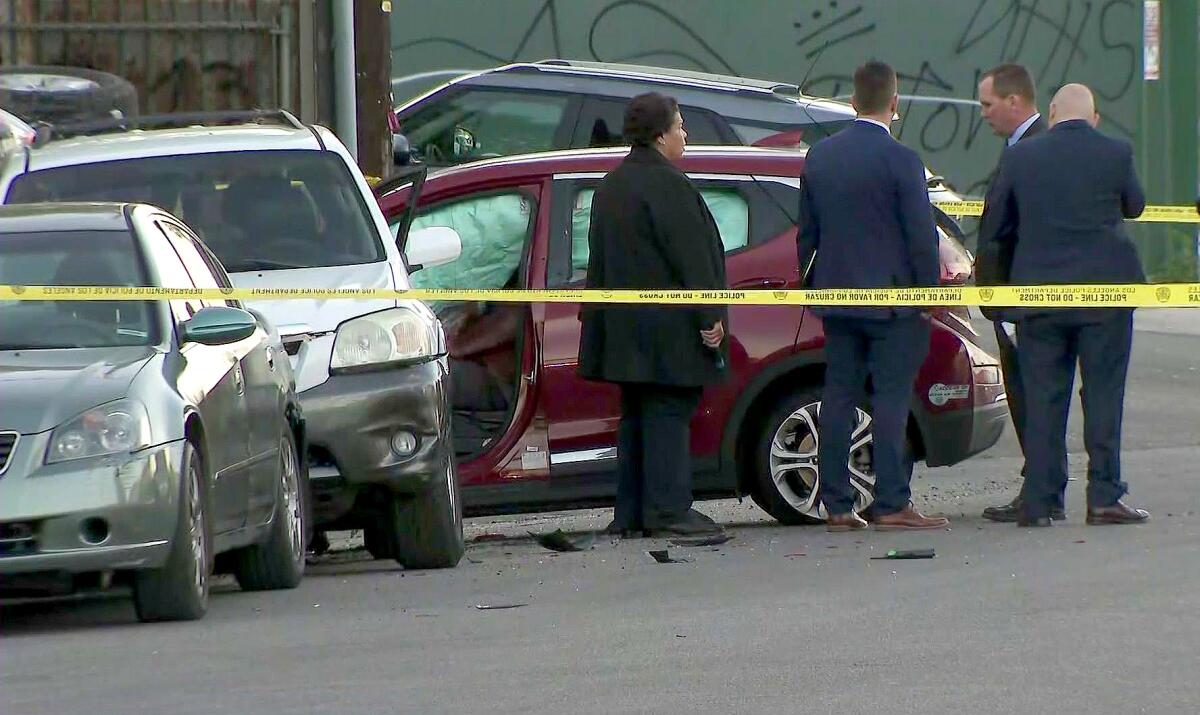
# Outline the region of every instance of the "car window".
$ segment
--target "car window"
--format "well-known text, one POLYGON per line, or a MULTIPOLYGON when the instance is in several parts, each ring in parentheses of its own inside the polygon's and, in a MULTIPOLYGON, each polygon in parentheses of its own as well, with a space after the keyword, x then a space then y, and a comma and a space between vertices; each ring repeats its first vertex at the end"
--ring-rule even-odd
MULTIPOLYGON (((195 288, 196 286, 177 253, 172 246, 165 233, 161 232, 148 232, 145 237, 150 260, 158 276, 160 286, 167 288, 195 288)), ((184 322, 196 314, 204 306, 200 299, 186 298, 169 300, 169 305, 173 317, 176 323, 184 322)))
MULTIPOLYGON (((626 101, 593 99, 586 102, 577 127, 573 145, 577 147, 596 147, 623 146, 628 144, 623 135, 624 114, 627 105, 626 101)), ((681 107, 680 111, 689 144, 702 145, 718 145, 727 144, 718 128, 717 121, 709 111, 690 107, 681 107)))
MULTIPOLYGON (((700 187, 700 192, 717 224, 722 243, 727 253, 745 248, 749 243, 749 207, 747 202, 736 188, 700 187)), ((577 192, 572 210, 571 243, 571 253, 572 281, 582 280, 586 275, 589 253, 588 237, 590 226, 592 201, 594 196, 595 188, 583 188, 577 192)))
POLYGON ((383 261, 386 255, 368 207, 344 161, 336 153, 304 150, 223 152, 134 159, 62 167, 23 174, 14 180, 8 196, 8 203, 47 201, 125 201, 151 203, 170 212, 193 228, 230 272, 352 265, 383 261))
MULTIPOLYGON (((163 234, 167 237, 195 286, 202 289, 218 289, 222 287, 209 263, 205 259, 203 254, 190 235, 174 224, 167 222, 155 222, 163 234)), ((231 303, 223 300, 202 300, 202 305, 231 305, 231 303)))
POLYGON ((430 164, 450 164, 479 158, 545 151, 554 148, 554 139, 571 98, 566 95, 528 92, 469 90, 431 104, 402 119, 401 128, 411 145, 430 164))
POLYGON ((515 286, 519 278, 519 269, 526 242, 531 232, 536 214, 536 201, 521 191, 503 191, 454 201, 419 210, 413 220, 411 231, 432 227, 451 227, 459 234, 462 246, 460 257, 451 263, 423 269, 412 274, 410 280, 413 288, 470 288, 493 289, 515 286))
POLYGON ((852 123, 853 119, 823 121, 814 123, 810 121, 793 124, 762 123, 745 120, 734 119, 729 121, 729 125, 744 145, 758 145, 781 148, 807 149, 815 142, 840 131, 852 123))
MULTIPOLYGON (((54 232, 7 233, 0 237, 0 285, 145 286, 150 284, 142 261, 132 236, 124 231, 62 231, 54 232)), ((0 301, 0 350, 150 345, 158 341, 155 303, 148 301, 0 301)))

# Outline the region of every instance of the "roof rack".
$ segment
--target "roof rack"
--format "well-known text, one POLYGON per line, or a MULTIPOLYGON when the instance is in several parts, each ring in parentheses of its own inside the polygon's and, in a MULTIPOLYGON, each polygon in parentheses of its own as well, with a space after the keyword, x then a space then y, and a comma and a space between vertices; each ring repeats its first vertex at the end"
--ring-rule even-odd
POLYGON ((34 142, 35 146, 57 139, 128 131, 142 129, 156 129, 179 128, 194 126, 224 126, 228 125, 274 123, 297 129, 306 129, 305 125, 289 112, 281 109, 256 109, 229 111, 191 112, 125 117, 59 124, 40 123, 36 126, 37 132, 34 142))
POLYGON ((510 66, 509 70, 560 68, 607 74, 614 77, 656 79, 675 82, 688 81, 723 85, 741 90, 792 96, 803 96, 800 87, 794 84, 736 76, 652 66, 559 59, 552 58, 521 65, 510 66))

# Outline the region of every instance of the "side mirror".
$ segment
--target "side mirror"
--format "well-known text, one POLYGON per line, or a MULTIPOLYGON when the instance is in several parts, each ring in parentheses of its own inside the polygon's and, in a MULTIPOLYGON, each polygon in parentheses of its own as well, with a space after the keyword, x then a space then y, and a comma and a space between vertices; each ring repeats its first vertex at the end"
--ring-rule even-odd
POLYGON ((423 269, 451 263, 460 257, 462 250, 461 237, 455 229, 442 226, 435 226, 426 228, 410 231, 405 247, 405 257, 410 273, 423 269))
POLYGON ((245 310, 223 306, 211 306, 202 309, 189 320, 180 324, 179 329, 181 343, 191 342, 214 346, 237 342, 253 335, 259 324, 256 318, 245 310))
POLYGON ((453 156, 459 158, 469 156, 475 152, 479 147, 474 134, 465 128, 459 126, 454 129, 453 148, 453 156))
POLYGON ((393 160, 396 165, 401 166, 408 166, 412 161, 412 157, 411 146, 406 136, 400 133, 392 134, 392 142, 393 160))

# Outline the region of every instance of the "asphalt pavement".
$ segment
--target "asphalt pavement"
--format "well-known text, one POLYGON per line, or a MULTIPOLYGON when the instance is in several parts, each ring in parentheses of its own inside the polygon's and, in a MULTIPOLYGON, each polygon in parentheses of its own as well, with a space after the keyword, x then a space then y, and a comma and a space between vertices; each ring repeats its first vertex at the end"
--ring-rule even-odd
POLYGON ((200 623, 136 624, 129 600, 114 596, 0 608, 0 713, 7 715, 257 713, 739 713, 743 712, 1014 713, 1200 713, 1200 505, 1195 486, 1200 469, 1200 311, 1140 311, 1126 412, 1124 465, 1133 503, 1153 511, 1151 523, 1134 527, 1088 527, 1083 524, 1084 458, 1077 410, 1071 426, 1071 474, 1068 523, 1039 531, 984 522, 978 511, 1014 495, 1021 458, 1011 433, 986 454, 956 467, 920 471, 914 483, 920 507, 952 517, 949 531, 923 534, 827 534, 820 528, 777 526, 749 502, 725 501, 700 505, 727 525, 736 539, 720 546, 684 548, 659 540, 597 541, 589 551, 556 554, 529 540, 527 533, 602 529, 608 515, 602 511, 471 520, 468 537, 476 539, 458 569, 407 573, 394 564, 369 560, 354 534, 341 534, 335 551, 317 561, 297 591, 248 594, 223 581, 200 623), (873 559, 895 548, 935 548, 935 559, 903 561, 873 559), (646 552, 665 548, 679 563, 658 563, 646 552))

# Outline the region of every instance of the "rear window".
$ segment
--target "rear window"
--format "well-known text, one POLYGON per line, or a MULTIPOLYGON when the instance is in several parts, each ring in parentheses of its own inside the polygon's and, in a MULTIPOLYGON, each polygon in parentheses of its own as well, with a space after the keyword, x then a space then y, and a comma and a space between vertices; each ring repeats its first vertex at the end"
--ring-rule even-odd
POLYGON ((764 123, 735 119, 730 121, 730 126, 745 145, 751 146, 755 145, 805 149, 822 139, 837 133, 851 124, 854 119, 822 121, 807 121, 797 124, 786 124, 764 123))
MULTIPOLYGON (((0 285, 116 286, 148 286, 146 273, 132 236, 123 231, 63 231, 0 234, 0 285)), ((39 301, 0 301, 0 350, 133 346, 155 344, 158 339, 153 301, 39 301)))
POLYGON ((18 176, 9 191, 8 203, 51 201, 123 201, 148 203, 164 208, 187 223, 205 242, 229 272, 255 271, 363 264, 384 260, 385 254, 368 209, 350 173, 341 158, 331 152, 299 151, 242 151, 145 158, 78 165, 38 171, 18 176))

